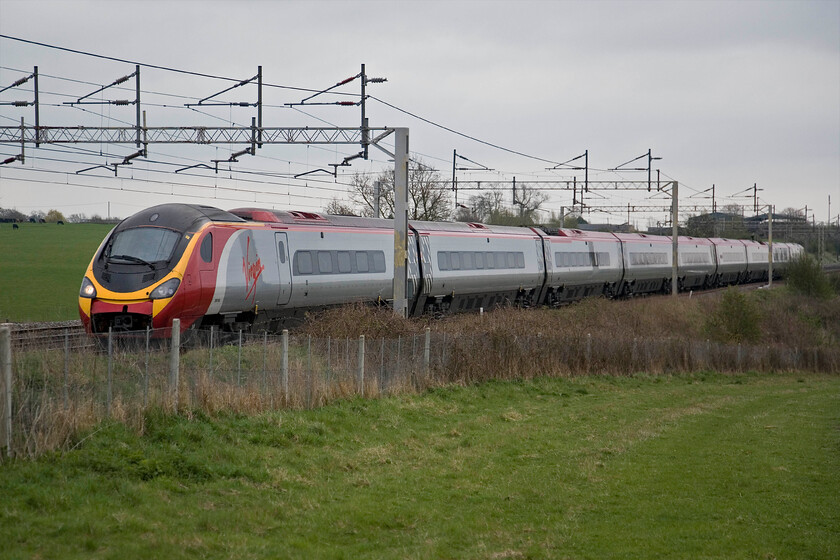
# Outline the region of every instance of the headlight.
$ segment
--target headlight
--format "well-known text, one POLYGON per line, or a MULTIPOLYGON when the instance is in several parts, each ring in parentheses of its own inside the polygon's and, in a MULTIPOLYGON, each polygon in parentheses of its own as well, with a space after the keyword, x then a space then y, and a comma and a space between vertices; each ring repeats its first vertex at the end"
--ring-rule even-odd
POLYGON ((96 289, 92 282, 86 277, 84 277, 81 285, 80 292, 80 297, 87 298, 94 298, 96 295, 96 289))
POLYGON ((164 299, 173 297, 180 284, 180 279, 176 278, 172 278, 155 288, 148 296, 152 299, 164 299))

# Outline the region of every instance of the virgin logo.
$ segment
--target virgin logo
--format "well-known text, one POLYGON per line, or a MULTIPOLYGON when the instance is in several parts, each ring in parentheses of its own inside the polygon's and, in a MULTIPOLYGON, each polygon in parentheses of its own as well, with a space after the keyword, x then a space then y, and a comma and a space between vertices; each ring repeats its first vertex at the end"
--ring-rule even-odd
POLYGON ((252 247, 250 235, 248 236, 245 254, 242 259, 242 270, 245 277, 245 282, 246 292, 245 299, 251 299, 255 301, 257 281, 265 268, 257 254, 255 245, 252 247))

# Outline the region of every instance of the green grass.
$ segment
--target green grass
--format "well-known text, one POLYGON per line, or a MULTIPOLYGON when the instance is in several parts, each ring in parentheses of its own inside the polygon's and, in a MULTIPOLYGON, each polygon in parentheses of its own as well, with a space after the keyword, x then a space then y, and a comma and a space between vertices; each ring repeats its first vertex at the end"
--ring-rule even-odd
POLYGON ((826 375, 700 375, 675 377, 541 379, 525 382, 492 382, 469 388, 442 388, 422 395, 373 400, 351 400, 313 411, 280 412, 250 418, 235 416, 178 418, 149 413, 142 437, 116 424, 102 425, 69 452, 0 465, 0 534, 5 558, 840 558, 840 379, 826 375))
POLYGON ((23 223, 18 230, 13 230, 10 224, 0 224, 0 303, 0 322, 51 321, 78 319, 78 292, 84 272, 98 246, 113 226, 105 224, 41 224, 23 223))

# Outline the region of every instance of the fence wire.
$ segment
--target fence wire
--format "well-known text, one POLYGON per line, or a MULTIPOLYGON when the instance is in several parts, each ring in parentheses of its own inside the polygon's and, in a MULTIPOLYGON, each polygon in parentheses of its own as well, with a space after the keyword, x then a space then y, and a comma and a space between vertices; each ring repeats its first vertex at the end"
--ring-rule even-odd
POLYGON ((456 337, 443 332, 392 338, 314 338, 305 335, 207 331, 183 333, 182 345, 174 352, 168 330, 94 337, 58 333, 50 342, 19 341, 0 354, 10 365, 12 385, 0 374, 0 444, 6 455, 34 457, 46 451, 71 447, 80 434, 106 419, 114 419, 142 429, 145 411, 151 408, 175 411, 257 413, 269 410, 315 408, 338 399, 359 396, 369 398, 419 390, 443 383, 473 383, 489 380, 589 374, 623 375, 639 373, 657 374, 707 370, 721 372, 766 371, 795 371, 840 372, 840 349, 745 345, 675 339, 645 340, 628 336, 582 333, 575 337, 481 335, 456 337))

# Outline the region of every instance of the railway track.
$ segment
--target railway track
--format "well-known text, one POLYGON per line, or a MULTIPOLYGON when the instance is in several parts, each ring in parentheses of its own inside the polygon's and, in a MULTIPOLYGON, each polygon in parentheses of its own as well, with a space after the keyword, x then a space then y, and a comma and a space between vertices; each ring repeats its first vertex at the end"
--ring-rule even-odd
POLYGON ((16 348, 41 348, 45 349, 62 348, 68 343, 73 348, 87 347, 90 343, 80 320, 74 321, 19 323, 8 323, 3 326, 10 326, 12 346, 16 348))
POLYGON ((831 264, 827 264, 823 266, 823 270, 828 274, 835 274, 840 273, 840 263, 835 263, 831 264))

